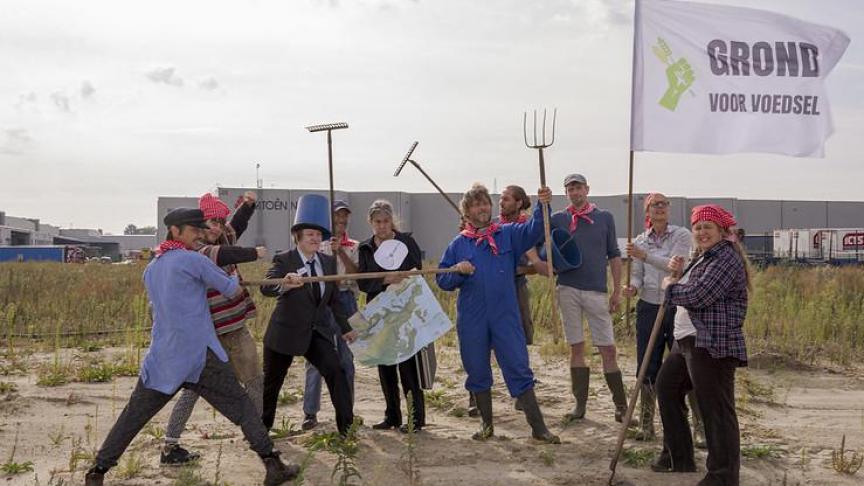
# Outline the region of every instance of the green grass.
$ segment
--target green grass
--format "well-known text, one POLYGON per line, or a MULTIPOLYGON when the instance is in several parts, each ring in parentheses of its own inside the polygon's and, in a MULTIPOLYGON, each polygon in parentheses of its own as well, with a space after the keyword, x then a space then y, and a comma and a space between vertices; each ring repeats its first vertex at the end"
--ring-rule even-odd
POLYGON ((769 444, 755 444, 751 445, 746 445, 741 448, 741 455, 744 457, 756 459, 762 459, 777 458, 781 457, 782 452, 783 451, 776 446, 769 444))
MULTIPOLYGON (((81 265, 46 263, 2 263, 0 267, 0 337, 6 338, 7 352, 0 371, 7 369, 15 362, 18 344, 39 344, 52 347, 77 347, 88 352, 104 345, 125 346, 129 349, 129 362, 137 366, 141 349, 148 345, 151 320, 141 277, 144 265, 81 265)), ((749 354, 772 353, 785 359, 808 363, 820 360, 840 364, 860 362, 864 353, 864 279, 864 268, 827 268, 769 267, 754 272, 754 287, 744 328, 749 354)), ((555 343, 557 317, 553 318, 548 282, 544 277, 532 276, 529 280, 536 341, 544 358, 565 357, 569 349, 561 341, 555 343)), ((254 288, 251 293, 258 308, 257 316, 248 324, 253 335, 260 341, 277 299, 265 298, 254 288)), ((613 315, 616 336, 621 343, 629 345, 634 338, 634 300, 631 304, 630 326, 625 325, 624 312, 613 315)), ((455 320, 457 293, 440 291, 430 277, 430 283, 444 310, 455 320)), ((248 278, 261 277, 269 265, 265 262, 242 265, 242 273, 248 278)), ((459 343, 454 329, 438 340, 440 347, 455 347, 459 343)))

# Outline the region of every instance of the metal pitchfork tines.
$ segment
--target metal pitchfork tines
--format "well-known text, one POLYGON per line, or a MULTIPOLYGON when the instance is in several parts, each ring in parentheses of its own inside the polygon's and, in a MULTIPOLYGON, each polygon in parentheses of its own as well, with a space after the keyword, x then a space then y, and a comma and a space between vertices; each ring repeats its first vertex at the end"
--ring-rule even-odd
MULTIPOLYGON (((555 138, 557 115, 557 109, 553 109, 553 115, 551 131, 551 139, 547 141, 546 135, 547 115, 547 110, 544 108, 542 118, 541 138, 538 139, 537 109, 533 111, 533 143, 529 143, 527 127, 527 111, 523 115, 523 135, 526 146, 530 149, 537 149, 539 156, 541 187, 547 187, 544 155, 543 150, 553 145, 555 138)), ((549 281, 549 290, 552 303, 552 313, 553 339, 556 344, 561 340, 561 327, 557 320, 558 316, 555 296, 555 280, 553 268, 553 258, 549 207, 545 204, 542 209, 544 224, 546 258, 549 281)))
POLYGON ((406 164, 410 162, 434 187, 454 209, 461 219, 462 216, 461 211, 456 203, 443 191, 421 167, 416 161, 411 159, 412 154, 418 145, 418 141, 414 141, 405 156, 402 160, 394 173, 394 177, 398 177, 406 164))
POLYGON ((523 134, 525 143, 528 148, 537 149, 539 153, 541 184, 546 187, 545 167, 543 149, 547 148, 553 145, 555 140, 556 127, 557 123, 557 108, 554 108, 553 113, 551 140, 546 141, 547 110, 543 109, 541 135, 541 139, 538 141, 537 110, 533 110, 533 143, 529 143, 527 127, 527 112, 523 112, 523 134))

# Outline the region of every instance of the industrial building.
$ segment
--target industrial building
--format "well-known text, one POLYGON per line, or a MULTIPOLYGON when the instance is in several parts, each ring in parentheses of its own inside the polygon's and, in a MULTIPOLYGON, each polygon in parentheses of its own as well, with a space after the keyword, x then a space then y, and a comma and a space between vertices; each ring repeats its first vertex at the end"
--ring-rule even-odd
MULTIPOLYGON (((0 247, 77 247, 82 249, 87 257, 107 258, 115 262, 132 255, 144 248, 153 248, 157 241, 155 235, 105 235, 100 230, 90 229, 64 229, 53 225, 42 223, 39 219, 15 217, 0 211, 0 247)), ((29 259, 29 255, 33 255, 34 259, 49 259, 44 256, 54 253, 37 251, 15 255, 19 259, 29 259)))
MULTIPOLYGON (((766 245, 764 251, 771 253, 765 242, 771 240, 775 230, 806 228, 864 228, 864 202, 736 199, 732 198, 698 198, 670 197, 670 223, 689 227, 689 213, 694 206, 710 203, 720 204, 734 213, 741 229, 746 232, 748 248, 758 254, 760 245, 766 245)), ((350 235, 359 241, 368 238, 370 234, 365 212, 375 199, 387 199, 393 204, 401 231, 411 232, 423 250, 425 259, 437 260, 458 231, 459 217, 439 193, 373 192, 354 192, 336 191, 336 198, 345 200, 353 210, 349 228, 350 235)), ((259 194, 257 210, 239 244, 250 246, 266 246, 271 253, 292 248, 290 230, 299 197, 311 193, 327 195, 327 190, 261 188, 253 190, 259 194)), ((591 196, 591 201, 612 213, 615 219, 619 242, 627 239, 627 194, 623 195, 591 196)), ((158 237, 160 241, 166 236, 162 219, 169 210, 178 207, 197 207, 197 197, 159 197, 157 204, 157 218, 158 237)), ((633 204, 633 232, 634 236, 643 230, 643 202, 646 194, 635 194, 633 204)), ((233 207, 249 188, 229 188, 221 187, 217 189, 218 197, 233 207)), ((555 195, 552 202, 553 210, 563 209, 568 203, 565 195, 555 195)), ((458 203, 462 194, 450 192, 449 197, 458 203)), ((493 203, 497 204, 498 196, 493 196, 493 203)))

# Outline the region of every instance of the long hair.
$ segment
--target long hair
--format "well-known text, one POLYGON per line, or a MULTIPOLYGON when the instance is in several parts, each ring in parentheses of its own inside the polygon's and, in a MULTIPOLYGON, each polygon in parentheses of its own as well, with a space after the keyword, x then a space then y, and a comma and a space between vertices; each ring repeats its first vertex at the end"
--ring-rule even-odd
POLYGON ((531 206, 531 199, 527 195, 526 191, 521 186, 515 185, 507 185, 504 190, 510 192, 514 198, 520 201, 519 211, 527 211, 531 206))
MULTIPOLYGON (((741 259, 744 267, 746 285, 748 292, 752 292, 753 288, 752 281, 752 277, 753 273, 752 266, 747 256, 746 252, 741 243, 737 238, 732 238, 733 234, 729 229, 720 227, 720 230, 724 240, 728 241, 741 259)), ((696 245, 693 255, 693 259, 697 259, 704 251, 696 245)))

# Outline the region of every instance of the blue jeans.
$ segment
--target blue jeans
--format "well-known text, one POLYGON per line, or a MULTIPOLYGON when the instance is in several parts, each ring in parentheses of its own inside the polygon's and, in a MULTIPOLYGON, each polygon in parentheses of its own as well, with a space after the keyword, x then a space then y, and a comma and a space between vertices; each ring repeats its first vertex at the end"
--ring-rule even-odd
MULTIPOLYGON (((645 384, 654 385, 663 360, 664 350, 672 348, 674 341, 674 323, 677 306, 667 304, 663 320, 654 347, 645 378, 645 384)), ((647 349, 648 344, 655 320, 660 306, 646 302, 640 299, 637 303, 637 375, 647 349)))
MULTIPOLYGON (((305 415, 316 415, 320 411, 322 378, 318 370, 307 361, 305 368, 306 373, 303 400, 303 410, 305 415)), ((353 361, 353 354, 347 344, 341 336, 337 336, 337 353, 339 357, 341 366, 345 373, 350 387, 352 403, 354 398, 354 381, 355 369, 353 361)), ((341 290, 338 297, 347 316, 353 315, 358 309, 355 296, 352 291, 341 290)), ((330 321, 335 334, 339 335, 338 327, 334 321, 330 321)))

